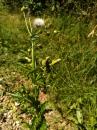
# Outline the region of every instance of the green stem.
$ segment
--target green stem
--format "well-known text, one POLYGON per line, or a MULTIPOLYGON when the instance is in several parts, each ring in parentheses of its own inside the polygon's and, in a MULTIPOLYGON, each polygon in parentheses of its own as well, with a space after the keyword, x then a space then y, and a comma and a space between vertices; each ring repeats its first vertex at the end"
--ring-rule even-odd
POLYGON ((23 12, 24 17, 25 21, 25 24, 28 32, 30 36, 32 35, 30 29, 29 29, 26 17, 25 12, 23 12))
POLYGON ((32 70, 35 70, 35 57, 34 46, 34 42, 32 40, 32 52, 31 50, 32 56, 32 70))
POLYGON ((32 34, 32 29, 31 20, 29 16, 29 21, 30 31, 32 34))

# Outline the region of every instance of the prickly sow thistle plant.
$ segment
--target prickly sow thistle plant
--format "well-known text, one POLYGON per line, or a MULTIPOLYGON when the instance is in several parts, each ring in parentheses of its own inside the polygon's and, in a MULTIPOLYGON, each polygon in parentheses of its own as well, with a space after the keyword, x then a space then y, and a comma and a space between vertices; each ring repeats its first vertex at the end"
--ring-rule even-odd
MULTIPOLYGON (((32 23, 31 20, 29 16, 27 17, 25 16, 29 15, 29 11, 28 7, 24 7, 24 5, 21 9, 21 10, 23 13, 23 14, 25 21, 26 28, 30 37, 32 45, 31 52, 31 61, 32 59, 31 64, 33 73, 33 77, 35 80, 36 76, 34 75, 36 75, 34 70, 36 69, 36 62, 35 55, 36 57, 35 52, 35 46, 36 40, 39 36, 40 30, 41 27, 45 26, 45 21, 41 18, 35 18, 32 23)), ((51 63, 49 63, 48 59, 49 58, 45 59, 45 66, 47 71, 49 69, 50 71, 51 66, 55 65, 56 63, 60 62, 61 59, 59 59, 51 60, 51 63), (48 68, 49 65, 50 68, 48 68)), ((54 33, 56 33, 55 31, 54 33)))
POLYGON ((33 24, 32 23, 30 18, 29 16, 27 20, 26 14, 28 13, 28 7, 24 7, 24 5, 21 9, 21 10, 23 13, 23 15, 25 20, 25 24, 29 35, 31 39, 32 46, 31 50, 31 54, 32 62, 31 61, 32 67, 32 71, 34 71, 36 67, 35 53, 35 48, 34 50, 35 46, 35 41, 37 37, 39 37, 36 31, 35 32, 33 30, 35 29, 36 30, 40 28, 38 27, 43 27, 45 24, 44 20, 42 18, 38 18, 34 19, 33 24), (34 33, 33 35, 33 31, 34 33))

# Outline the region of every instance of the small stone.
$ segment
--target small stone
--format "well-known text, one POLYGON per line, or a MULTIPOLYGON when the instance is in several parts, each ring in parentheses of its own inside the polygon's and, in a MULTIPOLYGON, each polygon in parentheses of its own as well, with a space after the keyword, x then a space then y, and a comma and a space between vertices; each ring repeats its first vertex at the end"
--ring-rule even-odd
POLYGON ((40 103, 43 103, 47 101, 47 94, 43 93, 45 92, 40 91, 38 101, 39 99, 40 103))
POLYGON ((32 120, 29 120, 29 125, 33 124, 32 123, 32 120))
POLYGON ((0 78, 0 82, 4 81, 3 80, 3 78, 0 78))
POLYGON ((0 91, 4 91, 5 89, 4 88, 0 83, 0 91))
POLYGON ((7 117, 7 113, 4 113, 4 117, 7 117))
POLYGON ((19 106, 20 104, 21 103, 15 102, 15 106, 19 106))
POLYGON ((20 123, 21 122, 17 121, 15 123, 18 128, 20 124, 20 123))
POLYGON ((15 73, 17 72, 12 72, 13 75, 17 74, 15 73))

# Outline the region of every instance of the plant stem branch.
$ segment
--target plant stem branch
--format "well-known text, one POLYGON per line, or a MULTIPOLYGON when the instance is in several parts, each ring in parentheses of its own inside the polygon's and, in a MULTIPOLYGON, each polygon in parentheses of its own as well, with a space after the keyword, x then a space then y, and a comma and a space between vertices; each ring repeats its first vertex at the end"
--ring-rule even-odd
POLYGON ((30 31, 32 34, 32 29, 31 20, 29 16, 29 21, 30 31))
POLYGON ((23 13, 25 21, 25 24, 28 32, 30 36, 32 35, 28 25, 25 13, 24 11, 23 13))
POLYGON ((35 59, 34 55, 35 57, 34 50, 34 42, 32 40, 32 50, 31 51, 32 55, 31 53, 32 57, 32 70, 36 69, 35 68, 35 59))

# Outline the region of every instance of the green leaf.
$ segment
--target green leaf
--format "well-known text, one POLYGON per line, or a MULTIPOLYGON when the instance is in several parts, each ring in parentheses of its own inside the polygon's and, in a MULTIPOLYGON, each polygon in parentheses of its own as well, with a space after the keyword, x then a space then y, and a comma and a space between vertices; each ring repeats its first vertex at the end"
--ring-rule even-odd
POLYGON ((47 130, 47 125, 45 121, 44 121, 41 126, 40 130, 47 130))
POLYGON ((47 61, 51 58, 48 56, 46 58, 42 60, 42 66, 45 66, 47 61))
POLYGON ((52 63, 49 65, 55 65, 55 64, 60 62, 62 60, 60 59, 55 59, 57 60, 52 60, 52 63))
POLYGON ((70 106, 70 110, 75 109, 76 109, 77 105, 78 104, 74 103, 72 104, 74 105, 70 106))
POLYGON ((69 118, 68 116, 68 120, 69 120, 75 123, 76 124, 78 124, 78 122, 76 118, 70 116, 69 118))
POLYGON ((96 124, 97 120, 96 122, 96 118, 94 118, 93 116, 88 118, 90 118, 90 123, 92 127, 96 124))
POLYGON ((80 108, 77 108, 76 113, 77 119, 79 124, 82 124, 83 122, 83 116, 81 111, 80 108))

